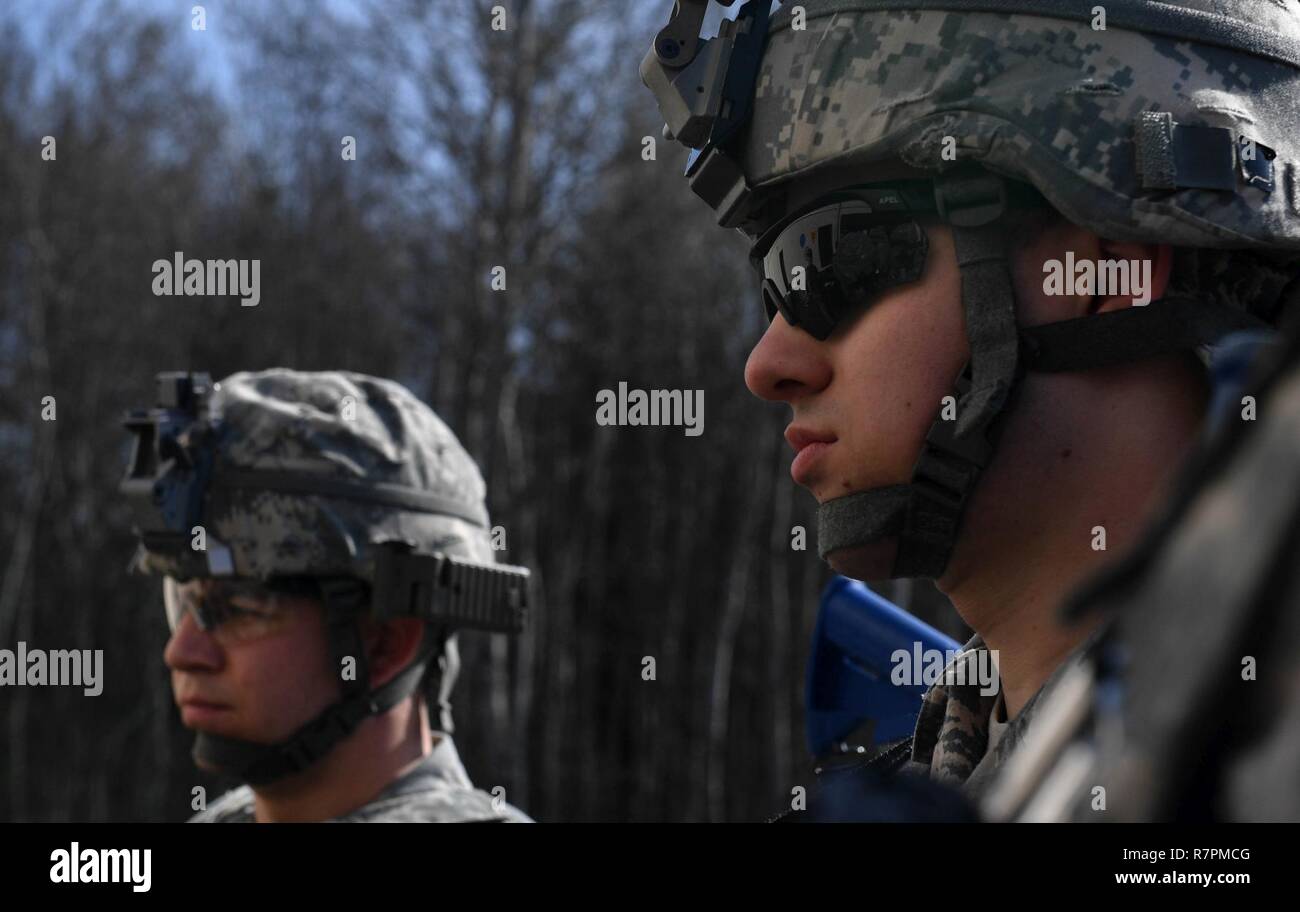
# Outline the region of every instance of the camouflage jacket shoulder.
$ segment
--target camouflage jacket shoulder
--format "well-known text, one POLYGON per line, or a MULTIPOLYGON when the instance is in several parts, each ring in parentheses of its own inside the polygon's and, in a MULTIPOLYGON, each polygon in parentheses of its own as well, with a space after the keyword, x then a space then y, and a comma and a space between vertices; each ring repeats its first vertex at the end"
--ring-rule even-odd
MULTIPOLYGON (((522 811, 473 786, 463 767, 450 737, 443 735, 435 748, 418 766, 386 787, 375 799, 347 814, 334 818, 330 822, 533 822, 522 811)), ((226 793, 189 821, 197 823, 231 823, 254 822, 254 794, 247 785, 226 793)))
POLYGON ((1020 755, 985 795, 985 810, 990 819, 1025 821, 1244 821, 1300 821, 1300 681, 1295 672, 1295 656, 1300 647, 1300 572, 1300 463, 1295 454, 1300 434, 1300 335, 1293 331, 1283 349, 1262 354, 1247 388, 1256 410, 1221 422, 1190 456, 1172 495, 1134 548, 1066 606, 1072 618, 1098 612, 1111 619, 1107 631, 1044 713, 1054 718, 1050 737, 1027 738, 1020 755))

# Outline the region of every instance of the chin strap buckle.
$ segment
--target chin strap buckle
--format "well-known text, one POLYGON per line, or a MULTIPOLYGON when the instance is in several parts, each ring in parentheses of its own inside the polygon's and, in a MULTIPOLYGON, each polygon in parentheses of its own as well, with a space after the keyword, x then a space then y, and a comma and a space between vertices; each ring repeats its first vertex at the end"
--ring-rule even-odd
POLYGON ((364 694, 358 694, 334 705, 297 734, 290 742, 282 747, 282 752, 296 770, 306 769, 352 733, 360 722, 373 713, 371 698, 364 694))
MULTIPOLYGON (((966 503, 982 472, 991 460, 993 447, 985 429, 962 436, 958 436, 959 421, 939 418, 932 424, 914 468, 909 488, 910 493, 893 574, 897 577, 915 577, 936 578, 942 574, 957 536, 966 503)), ((959 403, 966 399, 971 386, 972 371, 969 365, 963 372, 956 385, 959 403)))
POLYGON ((993 447, 985 434, 979 433, 958 436, 957 431, 959 421, 939 418, 931 427, 913 471, 912 484, 928 494, 931 500, 950 506, 954 513, 953 520, 957 519, 974 483, 991 458, 993 447))

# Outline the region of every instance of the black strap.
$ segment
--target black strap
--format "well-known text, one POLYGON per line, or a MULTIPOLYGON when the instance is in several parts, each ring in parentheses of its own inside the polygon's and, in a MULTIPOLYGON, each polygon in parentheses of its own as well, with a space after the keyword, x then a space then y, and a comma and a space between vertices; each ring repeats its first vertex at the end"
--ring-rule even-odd
POLYGON ((955 544, 966 504, 992 454, 991 425, 1006 405, 1020 374, 1014 288, 1006 253, 1006 232, 996 221, 972 227, 960 224, 960 217, 951 225, 961 277, 961 292, 971 359, 958 384, 957 422, 935 418, 913 472, 908 503, 892 576, 912 578, 938 578, 943 573, 955 544))
POLYGON ((974 228, 952 226, 952 231, 961 278, 961 292, 971 359, 971 388, 959 403, 957 437, 966 437, 982 431, 1004 406, 1017 377, 1019 343, 1016 320, 1014 291, 1006 254, 1006 234, 1000 225, 985 225, 974 228))
MULTIPOLYGON (((994 451, 989 425, 964 437, 959 434, 960 421, 946 420, 940 415, 932 424, 913 470, 904 522, 892 574, 894 578, 937 578, 941 576, 954 546, 966 504, 994 451)), ((968 364, 955 385, 959 404, 968 400, 972 385, 973 366, 968 364)))
POLYGON ((384 685, 370 693, 362 692, 335 703, 297 731, 290 739, 278 745, 267 745, 200 732, 195 743, 194 756, 252 785, 270 782, 311 766, 354 731, 364 718, 382 713, 414 693, 423 675, 426 661, 418 659, 384 685))
POLYGON ((871 543, 896 535, 901 532, 911 489, 909 485, 895 485, 857 492, 823 502, 818 509, 818 554, 823 560, 832 552, 845 548, 871 543))
POLYGON ((951 225, 962 279, 961 288, 971 360, 957 384, 958 420, 945 421, 941 411, 931 427, 909 484, 866 490, 822 503, 819 509, 818 546, 823 559, 834 550, 866 544, 897 534, 899 543, 891 576, 933 578, 941 576, 955 542, 965 505, 992 453, 991 424, 1007 403, 1020 373, 1014 290, 1006 254, 1006 234, 996 220, 1005 209, 1005 183, 995 176, 982 173, 972 175, 952 174, 936 185, 937 207, 951 225))
POLYGON ((1244 312, 1191 296, 1173 295, 1152 303, 1033 327, 1025 327, 1020 330, 1026 370, 1047 372, 1074 371, 1106 367, 1142 359, 1191 350, 1199 345, 1211 343, 1236 330, 1268 328, 1264 322, 1244 312))
POLYGON ((416 691, 438 639, 428 637, 419 655, 405 668, 382 686, 370 692, 368 665, 358 623, 358 609, 364 602, 364 588, 358 580, 321 580, 327 627, 336 674, 343 657, 353 656, 357 663, 357 679, 340 681, 344 696, 298 730, 284 743, 269 745, 200 732, 193 751, 195 758, 254 785, 270 782, 311 766, 354 731, 365 718, 385 712, 416 691))
POLYGON ((270 746, 226 739, 225 750, 232 752, 232 756, 239 756, 245 749, 251 761, 239 772, 231 770, 248 783, 254 785, 273 781, 311 766, 354 731, 361 721, 371 714, 369 702, 362 693, 334 704, 296 732, 289 740, 280 745, 270 746))

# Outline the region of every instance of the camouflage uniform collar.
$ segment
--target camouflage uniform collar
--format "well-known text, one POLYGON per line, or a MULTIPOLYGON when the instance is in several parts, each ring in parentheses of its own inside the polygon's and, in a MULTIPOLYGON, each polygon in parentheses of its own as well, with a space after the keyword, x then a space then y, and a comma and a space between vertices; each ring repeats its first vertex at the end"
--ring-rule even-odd
POLYGON ((378 802, 404 795, 441 788, 472 788, 472 784, 459 756, 451 735, 441 732, 434 732, 435 746, 418 764, 387 786, 373 801, 378 802))
MULTIPOLYGON (((947 674, 926 692, 913 738, 911 768, 918 773, 960 788, 969 795, 978 796, 983 793, 1024 737, 1037 712, 1070 669, 1081 662, 1107 627, 1103 624, 1084 639, 1058 666, 1015 716, 999 726, 1001 730, 993 745, 989 745, 992 716, 1003 699, 1000 684, 997 693, 985 696, 972 673, 964 684, 947 684, 947 674)), ((975 634, 949 666, 966 661, 973 670, 980 651, 988 652, 981 636, 975 634)))
POLYGON ((966 664, 969 671, 973 671, 979 661, 989 661, 978 654, 989 652, 978 633, 968 641, 945 669, 943 677, 928 689, 924 697, 913 737, 912 762, 921 765, 931 778, 957 786, 963 785, 986 753, 990 715, 1001 693, 983 694, 976 675, 968 674, 964 683, 947 683, 958 665, 966 664))
POLYGON ((532 822, 526 814, 503 800, 496 788, 491 795, 474 787, 460 759, 451 736, 442 732, 434 732, 438 739, 432 751, 416 766, 391 784, 363 807, 336 820, 340 822, 532 822))

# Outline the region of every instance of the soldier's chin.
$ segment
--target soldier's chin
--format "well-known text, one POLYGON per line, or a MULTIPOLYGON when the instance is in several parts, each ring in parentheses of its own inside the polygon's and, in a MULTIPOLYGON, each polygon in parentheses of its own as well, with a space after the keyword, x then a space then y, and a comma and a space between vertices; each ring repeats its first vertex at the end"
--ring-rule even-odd
POLYGON ((897 539, 888 539, 873 543, 838 549, 829 553, 826 558, 827 563, 838 573, 844 576, 867 582, 881 581, 890 579, 897 551, 897 539))

